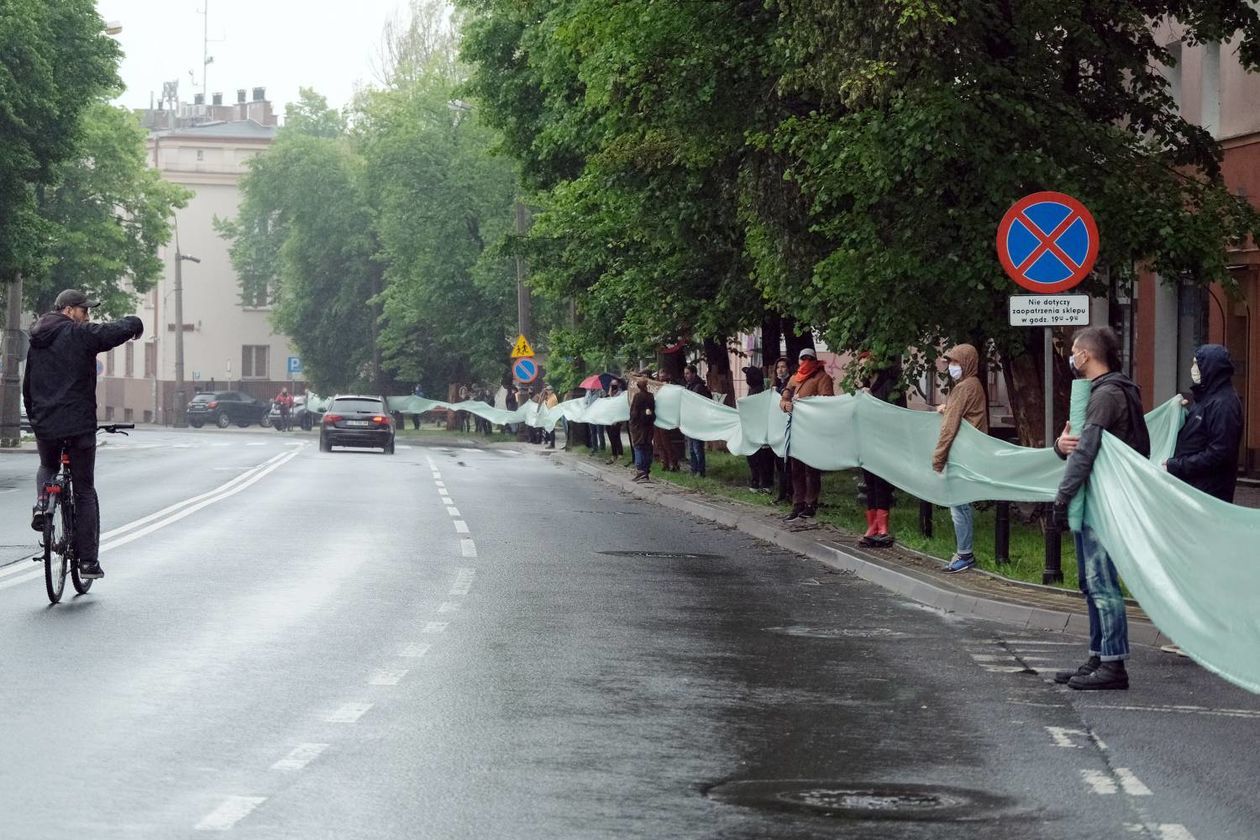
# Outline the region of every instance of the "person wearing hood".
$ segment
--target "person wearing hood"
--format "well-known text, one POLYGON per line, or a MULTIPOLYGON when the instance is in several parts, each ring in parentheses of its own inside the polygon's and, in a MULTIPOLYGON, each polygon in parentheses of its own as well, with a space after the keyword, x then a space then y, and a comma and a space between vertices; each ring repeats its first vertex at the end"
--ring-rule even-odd
POLYGON ((76 552, 82 578, 103 578, 98 560, 99 538, 99 511, 94 479, 97 422, 96 377, 97 355, 143 335, 144 327, 139 317, 131 316, 109 323, 89 323, 90 310, 99 304, 80 291, 67 289, 57 296, 53 311, 39 317, 30 330, 30 343, 23 381, 23 401, 35 436, 40 459, 36 484, 37 497, 32 519, 32 529, 43 532, 46 485, 60 469, 62 450, 69 454, 78 527, 75 534, 76 552))
POLYGON ((1229 352, 1224 346, 1209 343, 1196 350, 1191 370, 1193 399, 1178 437, 1173 457, 1163 463, 1169 473, 1196 488, 1221 500, 1232 503, 1236 484, 1239 449, 1243 426, 1241 401, 1231 382, 1234 368, 1229 352))
MULTIPOLYGON (((1066 522, 1069 502, 1088 483, 1105 431, 1147 458, 1150 453, 1150 442, 1138 386, 1120 372, 1119 339, 1110 327, 1089 327, 1075 334, 1069 362, 1075 374, 1092 382, 1083 429, 1074 434, 1069 423, 1054 444, 1054 451, 1068 461, 1055 500, 1055 522, 1066 522)), ((1088 524, 1074 534, 1080 589, 1086 596, 1090 633, 1089 660, 1074 671, 1061 671, 1055 674, 1055 682, 1080 690, 1128 689, 1128 677, 1124 662, 1129 656, 1125 604, 1116 567, 1096 534, 1088 524)))
MULTIPOLYGON (((763 446, 758 451, 746 457, 751 475, 749 489, 755 492, 771 492, 775 485, 775 456, 770 446, 763 446)), ((766 392, 765 371, 759 366, 747 366, 742 368, 746 381, 749 396, 766 392)))
MULTIPOLYGON (((816 396, 834 396, 834 381, 817 358, 814 348, 806 347, 799 352, 799 368, 780 395, 780 409, 789 414, 793 411, 795 400, 816 396)), ((809 466, 796 458, 789 458, 791 466, 793 497, 793 508, 784 521, 814 518, 816 514, 821 488, 821 470, 809 466)))
MULTIPOLYGON (((945 403, 936 410, 943 415, 937 444, 933 454, 932 468, 941 474, 946 466, 952 446, 964 420, 983 433, 989 433, 989 423, 987 398, 979 376, 979 354, 971 344, 960 344, 941 356, 955 385, 950 390, 945 403)), ((950 507, 956 542, 956 552, 944 569, 948 573, 963 572, 976 564, 973 551, 974 515, 970 503, 950 507)))
POLYGON ((635 481, 641 482, 648 481, 653 457, 653 441, 655 428, 655 399, 648 387, 648 380, 652 378, 650 371, 642 370, 632 381, 632 393, 628 429, 636 470, 635 481))
MULTIPOLYGON (((789 459, 776 456, 774 460, 777 490, 776 502, 783 503, 790 503, 792 495, 792 485, 789 459)), ((781 395, 783 391, 788 385, 792 376, 789 360, 786 356, 780 356, 776 361, 774 367, 774 375, 772 387, 776 394, 781 395)))

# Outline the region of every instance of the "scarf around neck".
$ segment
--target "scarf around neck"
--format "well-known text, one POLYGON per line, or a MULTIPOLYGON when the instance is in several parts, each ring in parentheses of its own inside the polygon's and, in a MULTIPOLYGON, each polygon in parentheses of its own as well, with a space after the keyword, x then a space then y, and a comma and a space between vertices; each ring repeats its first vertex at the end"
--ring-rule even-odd
POLYGON ((822 367, 818 361, 807 357, 801 361, 797 372, 793 378, 793 382, 798 386, 803 383, 822 367))

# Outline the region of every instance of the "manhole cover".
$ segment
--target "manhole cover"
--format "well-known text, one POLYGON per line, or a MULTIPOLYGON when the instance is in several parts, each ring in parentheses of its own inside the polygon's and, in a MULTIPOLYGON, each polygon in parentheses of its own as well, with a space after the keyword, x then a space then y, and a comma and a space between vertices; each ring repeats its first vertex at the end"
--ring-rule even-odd
POLYGON ((686 559, 711 560, 726 559, 722 555, 698 553, 676 552, 665 552, 630 550, 612 550, 596 552, 599 554, 611 556, 662 559, 686 559))
POLYGON ((822 780, 750 780, 724 783, 709 790, 708 797, 730 804, 856 820, 951 821, 983 819, 1006 802, 1002 798, 977 791, 924 785, 857 784, 822 780))
POLYGON ((765 628, 766 631, 783 635, 814 638, 905 638, 908 634, 887 628, 860 628, 816 627, 801 625, 786 626, 765 628))

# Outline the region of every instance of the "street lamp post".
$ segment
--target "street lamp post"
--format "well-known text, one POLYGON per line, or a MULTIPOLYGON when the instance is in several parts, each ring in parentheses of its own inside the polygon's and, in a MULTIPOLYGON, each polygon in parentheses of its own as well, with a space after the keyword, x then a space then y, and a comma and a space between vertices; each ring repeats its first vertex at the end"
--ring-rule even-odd
POLYGON ((177 230, 176 232, 175 273, 174 289, 175 305, 175 418, 174 427, 179 428, 187 428, 184 368, 184 351, 183 338, 184 326, 182 296, 182 261, 201 263, 199 258, 183 254, 180 250, 177 230))

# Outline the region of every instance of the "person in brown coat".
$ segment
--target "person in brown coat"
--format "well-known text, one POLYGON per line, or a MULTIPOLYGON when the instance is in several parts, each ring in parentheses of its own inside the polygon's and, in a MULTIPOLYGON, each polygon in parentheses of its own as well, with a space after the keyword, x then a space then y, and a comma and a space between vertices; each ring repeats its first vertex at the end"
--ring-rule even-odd
MULTIPOLYGON (((682 437, 681 431, 677 429, 669 430, 654 427, 653 436, 653 441, 656 457, 662 463, 662 470, 680 472, 679 457, 681 446, 676 446, 676 442, 681 443, 682 437)), ((669 371, 662 369, 656 373, 656 379, 665 384, 673 384, 674 380, 669 371)))
MULTIPOLYGON (((933 455, 932 468, 939 473, 943 472, 948 461, 951 447, 964 420, 987 435, 989 429, 987 397, 978 375, 980 358, 977 351, 971 344, 960 344, 947 352, 942 358, 954 383, 944 404, 936 409, 943 415, 939 437, 933 455)), ((944 569, 948 572, 961 572, 975 565, 973 550, 973 510, 970 504, 950 507, 956 538, 956 552, 944 569)))
MULTIPOLYGON (((816 396, 834 396, 834 381, 818 360, 814 348, 806 347, 800 351, 798 369, 781 393, 780 409, 791 414, 795 400, 816 396)), ((821 471, 793 458, 789 458, 793 493, 793 509, 785 518, 786 521, 813 518, 816 514, 821 487, 821 471)))
POLYGON ((648 481, 653 454, 653 439, 655 430, 655 397, 648 389, 647 380, 651 378, 650 372, 642 371, 633 381, 634 392, 630 404, 629 433, 636 469, 635 481, 648 481))

